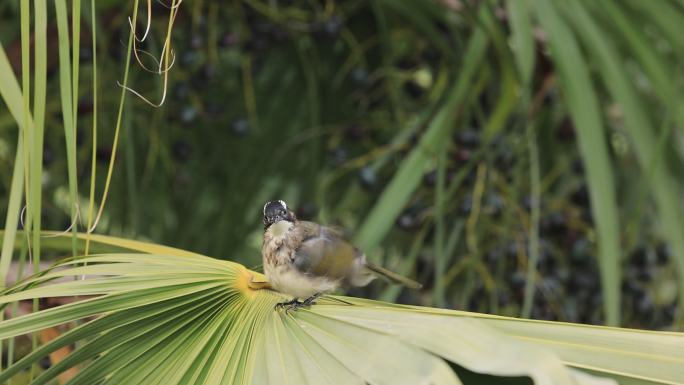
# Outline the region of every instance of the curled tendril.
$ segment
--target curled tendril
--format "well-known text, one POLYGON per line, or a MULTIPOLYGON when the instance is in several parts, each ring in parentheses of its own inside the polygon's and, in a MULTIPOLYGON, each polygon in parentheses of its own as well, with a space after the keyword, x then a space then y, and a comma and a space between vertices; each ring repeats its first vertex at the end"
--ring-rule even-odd
POLYGON ((161 0, 157 0, 157 3, 164 7, 168 9, 173 9, 178 7, 183 0, 181 0, 177 3, 174 5, 175 4, 170 5, 170 6, 166 4, 161 0))
MULTIPOLYGON (((66 229, 61 232, 56 234, 46 235, 41 235, 40 238, 50 238, 59 237, 64 235, 71 231, 80 221, 81 223, 81 218, 80 209, 78 203, 74 203, 75 211, 75 215, 70 224, 66 229)), ((24 205, 20 213, 20 221, 22 228, 25 228, 25 216, 27 208, 27 205, 24 205)), ((30 232, 27 228, 26 230, 27 233, 30 232)))
POLYGON ((160 107, 165 102, 168 85, 168 72, 174 65, 176 56, 171 46, 171 34, 175 21, 179 7, 183 0, 173 1, 172 7, 166 7, 170 10, 169 15, 169 22, 167 32, 162 49, 159 60, 152 54, 144 50, 137 48, 137 42, 141 42, 145 40, 149 33, 151 21, 151 0, 147 0, 148 10, 147 21, 148 21, 145 32, 142 38, 138 39, 136 31, 136 22, 135 18, 128 18, 130 28, 134 37, 132 50, 136 60, 140 67, 149 72, 163 76, 163 87, 161 99, 158 103, 154 103, 137 91, 132 88, 117 81, 117 85, 132 93, 151 106, 156 107, 160 107), (139 54, 145 55, 151 58, 157 68, 156 70, 150 68, 143 63, 139 54))
POLYGON ((137 96, 142 100, 151 106, 156 108, 162 106, 165 100, 167 84, 166 80, 166 76, 165 75, 164 86, 162 97, 159 103, 154 103, 145 97, 133 88, 126 86, 117 81, 117 85, 137 96))
MULTIPOLYGON (((151 26, 151 4, 152 6, 151 0, 147 0, 147 23, 145 31, 142 38, 138 39, 137 34, 134 34, 135 41, 136 40, 142 42, 145 40, 150 30, 151 26)), ((132 28, 132 21, 130 17, 128 17, 128 21, 132 28)))
POLYGON ((156 74, 162 74, 168 71, 172 68, 175 63, 176 56, 173 50, 170 51, 171 61, 165 68, 161 68, 161 63, 157 60, 155 56, 149 52, 141 49, 134 49, 134 53, 138 62, 143 69, 148 72, 156 74), (151 59, 154 63, 157 69, 152 69, 142 64, 138 56, 136 56, 140 53, 145 55, 151 59))

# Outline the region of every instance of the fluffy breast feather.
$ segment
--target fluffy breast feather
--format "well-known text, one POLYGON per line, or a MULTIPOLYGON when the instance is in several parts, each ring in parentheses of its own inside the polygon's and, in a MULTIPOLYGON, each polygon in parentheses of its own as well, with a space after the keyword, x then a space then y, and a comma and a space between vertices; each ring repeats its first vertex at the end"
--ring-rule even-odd
POLYGON ((309 297, 317 293, 324 293, 333 291, 339 287, 340 281, 331 280, 325 277, 313 277, 303 274, 297 270, 292 265, 286 264, 275 266, 264 265, 264 271, 272 286, 278 291, 292 296, 297 298, 304 299, 309 297))
POLYGON ((278 265, 290 263, 294 257, 294 253, 301 241, 301 236, 296 235, 295 227, 293 223, 286 221, 280 221, 270 226, 265 232, 262 247, 262 253, 264 268, 268 265, 278 265))
POLYGON ((336 278, 306 274, 298 270, 294 264, 295 255, 309 229, 305 226, 303 227, 306 231, 290 222, 281 221, 272 225, 265 231, 262 249, 264 272, 273 288, 280 292, 304 299, 318 293, 333 291, 340 286, 341 280, 336 278))

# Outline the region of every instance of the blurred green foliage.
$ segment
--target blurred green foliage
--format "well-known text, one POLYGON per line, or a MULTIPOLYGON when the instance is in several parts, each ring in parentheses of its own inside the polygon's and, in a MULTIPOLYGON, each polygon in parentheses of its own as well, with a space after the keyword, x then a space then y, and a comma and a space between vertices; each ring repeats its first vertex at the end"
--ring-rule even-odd
MULTIPOLYGON (((532 317, 576 322, 605 323, 605 287, 612 287, 609 301, 620 310, 624 326, 666 328, 674 322, 677 295, 676 260, 662 208, 668 197, 653 200, 660 188, 682 197, 684 44, 675 27, 684 17, 682 2, 662 1, 650 8, 638 0, 621 3, 578 1, 538 9, 529 2, 467 1, 235 1, 226 2, 184 1, 173 29, 174 58, 164 105, 154 109, 130 93, 125 103, 121 142, 109 197, 97 232, 150 240, 254 266, 260 266, 261 207, 269 199, 285 199, 300 217, 343 226, 355 232, 370 258, 427 283, 425 293, 408 293, 378 283, 352 294, 519 316, 528 280, 531 285, 532 317), (603 82, 602 62, 592 45, 596 37, 582 35, 582 23, 573 7, 581 7, 606 41, 630 89, 618 95, 603 82), (639 127, 651 142, 646 167, 627 123, 622 96, 633 88, 647 127, 639 127), (557 35, 536 20, 542 15, 555 15, 568 26, 557 35), (583 122, 597 123, 602 131, 573 124, 590 108, 597 113, 583 122), (652 170, 661 170, 674 181, 666 187, 659 185, 652 170), (576 92, 568 88, 588 81, 594 89, 576 92), (539 197, 532 190, 534 170, 538 170, 539 197), (538 263, 528 276, 528 258, 534 254, 538 263), (604 263, 599 272, 598 250, 606 250, 604 263), (570 52, 579 62, 556 61, 570 52), (568 36, 576 40, 576 53, 568 50, 568 36), (608 202, 591 210, 595 199, 608 202), (579 65, 587 78, 576 78, 579 65), (539 207, 539 220, 530 214, 539 207)), ((128 35, 129 3, 111 0, 97 3, 98 91, 97 196, 101 196, 110 157, 128 35)), ((43 229, 66 229, 72 222, 59 95, 56 23, 51 8, 48 26, 48 93, 43 161, 43 229)), ((77 154, 81 213, 87 212, 93 115, 91 24, 85 11, 81 32, 77 154)), ((15 150, 16 125, 3 106, 0 110, 0 215, 5 216, 15 150)), ((20 79, 19 3, 0 2, 0 41, 20 79)), ((168 17, 168 1, 152 2, 152 32, 137 48, 159 56, 168 17)), ((154 102, 162 99, 162 78, 133 62, 128 85, 154 102)), ((142 65, 155 66, 150 56, 140 53, 142 65)), ((681 200, 671 210, 674 218, 682 214, 681 200)), ((139 16, 138 32, 145 30, 145 17, 139 16)))

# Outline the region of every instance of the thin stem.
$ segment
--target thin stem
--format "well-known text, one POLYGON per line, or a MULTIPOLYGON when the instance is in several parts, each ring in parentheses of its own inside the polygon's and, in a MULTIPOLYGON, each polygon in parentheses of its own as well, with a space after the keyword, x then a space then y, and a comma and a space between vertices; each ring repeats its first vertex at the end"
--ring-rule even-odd
POLYGON ((535 135, 535 130, 532 123, 528 121, 526 132, 530 156, 531 206, 531 218, 528 237, 528 257, 527 272, 525 288, 525 295, 521 315, 524 318, 530 318, 534 298, 536 282, 535 283, 536 272, 536 268, 539 258, 539 231, 540 209, 541 184, 538 148, 535 135))

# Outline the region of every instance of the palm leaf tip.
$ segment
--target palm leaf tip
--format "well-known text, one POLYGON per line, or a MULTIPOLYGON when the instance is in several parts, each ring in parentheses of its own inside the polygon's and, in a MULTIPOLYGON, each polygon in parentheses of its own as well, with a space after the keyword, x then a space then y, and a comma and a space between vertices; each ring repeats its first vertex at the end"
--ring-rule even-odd
POLYGON ((86 267, 67 260, 51 272, 33 278, 30 284, 0 298, 5 303, 21 299, 66 295, 97 296, 58 307, 0 322, 0 338, 6 338, 79 319, 90 319, 37 349, 0 374, 0 382, 7 381, 58 348, 80 341, 79 348, 35 379, 34 384, 46 383, 71 367, 77 366, 81 369, 69 384, 275 384, 286 383, 309 384, 461 384, 458 375, 449 367, 449 361, 475 372, 503 376, 528 376, 538 384, 595 384, 616 383, 569 368, 568 353, 498 327, 497 318, 479 319, 470 313, 403 306, 355 298, 329 296, 311 308, 294 312, 275 311, 273 307, 287 297, 270 290, 262 290, 263 276, 238 264, 195 255, 120 254, 93 255, 80 260, 86 267), (85 275, 89 278, 82 281, 52 282, 57 276, 85 275))

